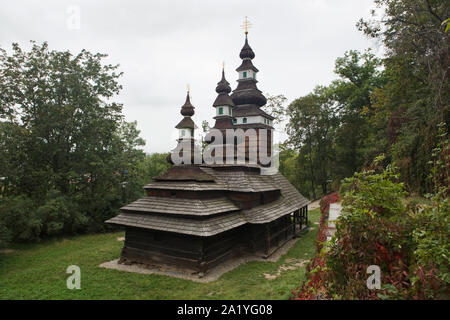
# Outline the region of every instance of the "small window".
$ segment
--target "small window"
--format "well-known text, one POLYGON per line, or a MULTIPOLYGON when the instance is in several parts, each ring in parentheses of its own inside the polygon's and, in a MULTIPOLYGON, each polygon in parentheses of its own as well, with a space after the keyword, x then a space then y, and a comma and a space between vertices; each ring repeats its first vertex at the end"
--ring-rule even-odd
POLYGON ((222 115, 223 113, 223 107, 219 107, 219 115, 222 115))
POLYGON ((247 77, 247 73, 245 70, 243 73, 243 78, 246 78, 247 77))
POLYGON ((231 115, 232 115, 231 108, 228 108, 228 114, 231 115))
POLYGON ((185 131, 184 128, 181 132, 181 136, 185 136, 185 131))
POLYGON ((247 118, 243 118, 243 122, 244 124, 247 123, 247 118))
POLYGON ((191 137, 194 137, 194 130, 192 128, 191 133, 191 137))
POLYGON ((233 123, 236 124, 237 124, 237 119, 233 119, 233 123))

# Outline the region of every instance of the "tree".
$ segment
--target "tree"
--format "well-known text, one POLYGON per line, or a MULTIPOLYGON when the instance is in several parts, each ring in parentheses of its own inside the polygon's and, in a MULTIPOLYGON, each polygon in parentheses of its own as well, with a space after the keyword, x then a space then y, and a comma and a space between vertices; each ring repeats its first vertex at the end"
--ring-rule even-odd
POLYGON ((288 106, 287 113, 289 117, 289 122, 287 126, 287 132, 290 137, 289 144, 299 151, 299 159, 306 160, 309 174, 308 180, 310 180, 313 198, 316 198, 316 187, 320 186, 323 194, 327 193, 327 181, 330 177, 330 161, 333 157, 333 153, 332 146, 334 133, 337 123, 334 107, 330 99, 328 87, 316 87, 313 93, 298 99, 293 102, 288 106))
POLYGON ((335 72, 340 78, 332 82, 330 89, 331 98, 336 105, 336 109, 339 115, 340 125, 336 132, 336 151, 337 177, 342 178, 347 177, 352 175, 366 165, 377 155, 379 150, 370 146, 368 143, 369 135, 373 132, 378 132, 378 128, 371 127, 367 122, 367 117, 372 111, 371 101, 370 98, 373 91, 382 85, 383 77, 379 68, 381 64, 380 60, 373 55, 369 50, 363 53, 352 50, 347 52, 344 56, 337 59, 335 65, 335 72))
POLYGON ((136 166, 144 157, 144 153, 137 148, 144 144, 134 123, 123 122, 122 105, 112 99, 121 89, 118 79, 123 74, 117 71, 118 66, 103 64, 106 55, 96 54, 83 50, 75 56, 67 51, 62 52, 49 49, 47 43, 40 45, 33 42, 31 50, 27 53, 14 43, 10 56, 4 49, 0 49, 0 118, 4 120, 0 125, 0 163, 3 169, 0 175, 5 178, 1 201, 12 205, 0 205, 2 217, 9 221, 8 227, 13 229, 13 239, 26 240, 48 234, 88 231, 100 231, 105 229, 104 220, 116 214, 116 210, 122 205, 122 182, 127 182, 127 191, 132 199, 137 196, 137 175, 136 166), (23 213, 23 218, 29 217, 35 224, 11 225, 14 215, 22 216, 19 209, 13 212, 11 208, 21 208, 21 203, 29 208, 23 213))
POLYGON ((267 98, 267 102, 264 107, 263 106, 265 112, 266 112, 275 118, 274 121, 276 123, 280 123, 284 121, 285 120, 286 112, 285 104, 287 100, 287 98, 283 95, 282 94, 273 96, 269 94, 266 94, 267 98))
POLYGON ((146 157, 145 160, 142 162, 141 167, 143 175, 143 183, 145 184, 149 183, 151 179, 160 175, 164 173, 173 166, 171 163, 167 161, 169 153, 154 153, 146 157))
POLYGON ((373 112, 370 116, 371 123, 377 126, 387 128, 386 148, 391 161, 399 167, 401 174, 409 189, 421 193, 432 191, 432 182, 427 180, 433 147, 436 143, 438 123, 444 122, 448 132, 450 114, 449 110, 450 92, 448 77, 448 70, 450 59, 449 42, 449 34, 445 32, 444 20, 449 17, 450 8, 446 0, 376 0, 375 5, 386 12, 380 21, 374 14, 372 21, 359 20, 358 27, 368 35, 380 39, 386 48, 387 53, 384 62, 387 83, 373 94, 373 112))

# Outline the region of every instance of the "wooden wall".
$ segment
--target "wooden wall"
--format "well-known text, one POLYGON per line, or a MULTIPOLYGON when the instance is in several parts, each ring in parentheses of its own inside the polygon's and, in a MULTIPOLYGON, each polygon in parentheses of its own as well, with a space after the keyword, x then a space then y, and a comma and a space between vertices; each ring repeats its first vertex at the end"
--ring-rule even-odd
POLYGON ((292 214, 281 217, 271 223, 246 225, 209 237, 204 237, 130 227, 126 228, 125 242, 120 262, 125 263, 140 263, 150 265, 158 265, 162 264, 169 265, 203 274, 213 267, 242 253, 252 253, 259 256, 267 257, 296 235, 295 220, 292 214))

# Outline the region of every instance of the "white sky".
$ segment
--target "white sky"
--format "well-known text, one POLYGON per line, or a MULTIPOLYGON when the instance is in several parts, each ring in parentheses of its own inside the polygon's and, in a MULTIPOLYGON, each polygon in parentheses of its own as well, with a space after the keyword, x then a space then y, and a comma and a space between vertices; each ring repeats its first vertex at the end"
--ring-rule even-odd
POLYGON ((226 77, 234 90, 238 73, 234 71, 240 64, 239 52, 244 43, 244 34, 241 28, 244 16, 248 16, 253 26, 249 32, 249 42, 256 55, 254 65, 260 70, 258 77, 260 90, 273 95, 284 94, 290 101, 308 93, 318 84, 326 85, 336 77, 333 72, 335 59, 351 49, 362 50, 371 46, 376 53, 380 50, 354 26, 361 17, 368 18, 370 10, 374 7, 372 0, 317 0, 237 1, 233 0, 125 1, 106 0, 86 1, 47 0, 43 1, 2 1, 0 12, 0 46, 8 50, 13 42, 17 42, 24 48, 29 48, 29 40, 48 41, 50 49, 69 50, 75 54, 83 48, 94 53, 98 52, 108 54, 107 63, 120 64, 120 70, 124 72, 121 82, 123 89, 117 100, 124 104, 123 111, 127 121, 138 120, 138 128, 147 143, 145 152, 166 152, 175 146, 174 126, 181 120, 180 109, 185 99, 187 82, 191 88, 191 101, 196 108, 194 120, 200 128, 202 120, 207 120, 212 126, 215 113, 212 104, 216 96, 215 87, 220 78, 222 61, 225 61, 226 77), (71 6, 78 8, 80 13, 80 29, 69 28, 75 20, 71 19, 71 6))

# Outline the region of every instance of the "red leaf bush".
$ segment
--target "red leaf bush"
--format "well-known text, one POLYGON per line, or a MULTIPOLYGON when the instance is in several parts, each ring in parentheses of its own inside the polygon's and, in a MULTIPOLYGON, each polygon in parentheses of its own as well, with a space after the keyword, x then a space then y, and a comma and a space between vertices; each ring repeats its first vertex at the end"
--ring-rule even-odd
POLYGON ((445 195, 447 191, 443 190, 430 199, 429 203, 412 206, 405 205, 405 193, 403 184, 398 182, 398 175, 393 168, 389 167, 379 173, 369 169, 343 181, 340 192, 343 209, 340 217, 336 222, 336 231, 332 240, 325 245, 327 234, 327 225, 330 203, 339 201, 338 193, 324 197, 321 201, 321 217, 316 246, 316 254, 307 267, 306 279, 301 286, 293 290, 291 299, 449 299, 450 277, 449 265, 450 253, 450 209, 449 200, 445 195), (381 289, 371 289, 367 288, 367 268, 372 265, 379 266, 381 273, 381 289))
POLYGON ((315 256, 306 267, 306 274, 307 280, 305 280, 302 286, 293 290, 291 299, 298 300, 311 300, 328 298, 325 287, 326 275, 325 268, 326 256, 322 252, 323 245, 327 237, 327 223, 329 215, 330 204, 339 201, 339 195, 336 191, 335 193, 322 197, 320 203, 320 207, 321 215, 316 243, 316 252, 315 256))

